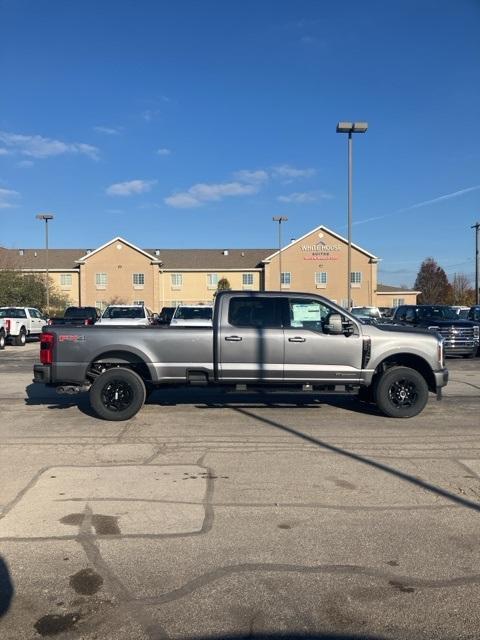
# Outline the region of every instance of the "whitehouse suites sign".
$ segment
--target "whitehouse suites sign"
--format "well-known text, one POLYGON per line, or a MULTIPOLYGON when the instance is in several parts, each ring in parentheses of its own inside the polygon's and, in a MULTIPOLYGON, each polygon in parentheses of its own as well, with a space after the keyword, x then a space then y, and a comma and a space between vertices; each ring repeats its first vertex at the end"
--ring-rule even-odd
MULTIPOLYGON (((309 244, 301 245, 301 253, 308 254, 303 256, 303 260, 338 260, 342 245, 340 244, 327 244, 324 240, 319 240, 319 242, 315 244, 309 244)), ((320 237, 323 237, 323 234, 319 234, 320 237)))

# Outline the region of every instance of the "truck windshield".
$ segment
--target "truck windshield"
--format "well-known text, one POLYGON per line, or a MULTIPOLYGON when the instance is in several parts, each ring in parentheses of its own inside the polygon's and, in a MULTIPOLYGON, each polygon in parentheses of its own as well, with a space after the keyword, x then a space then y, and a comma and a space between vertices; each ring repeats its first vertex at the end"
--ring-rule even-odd
POLYGON ((108 307, 103 314, 102 318, 115 319, 128 319, 145 318, 145 315, 143 307, 108 307))
POLYGON ((176 319, 188 320, 203 319, 207 320, 212 319, 212 307, 178 307, 175 312, 174 317, 176 319))
POLYGON ((454 310, 448 307, 440 306, 429 306, 425 307, 418 307, 418 314, 420 319, 425 319, 450 320, 459 320, 458 316, 454 310))
POLYGON ((0 318, 24 318, 26 317, 26 313, 24 309, 10 308, 4 308, 0 309, 0 318))
POLYGON ((95 310, 92 308, 79 308, 74 307, 70 308, 67 308, 65 312, 64 317, 69 318, 78 318, 76 317, 84 318, 88 316, 91 316, 95 315, 95 310))

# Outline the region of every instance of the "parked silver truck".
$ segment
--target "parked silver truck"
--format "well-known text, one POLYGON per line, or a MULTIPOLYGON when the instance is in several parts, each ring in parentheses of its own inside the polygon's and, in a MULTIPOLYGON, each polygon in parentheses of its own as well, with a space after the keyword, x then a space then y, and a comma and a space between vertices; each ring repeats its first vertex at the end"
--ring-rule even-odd
POLYGON ((224 291, 216 297, 212 327, 131 327, 121 326, 47 327, 41 336, 40 364, 34 364, 34 382, 56 386, 59 392, 70 393, 88 390, 92 407, 99 417, 109 420, 127 420, 141 409, 149 390, 170 385, 195 386, 218 385, 230 387, 294 390, 320 392, 344 391, 358 394, 360 399, 375 403, 383 414, 393 417, 412 417, 421 412, 427 403, 429 391, 440 395, 449 378, 444 363, 443 338, 427 331, 390 325, 364 325, 351 314, 327 299, 311 294, 284 292, 246 292, 224 291))

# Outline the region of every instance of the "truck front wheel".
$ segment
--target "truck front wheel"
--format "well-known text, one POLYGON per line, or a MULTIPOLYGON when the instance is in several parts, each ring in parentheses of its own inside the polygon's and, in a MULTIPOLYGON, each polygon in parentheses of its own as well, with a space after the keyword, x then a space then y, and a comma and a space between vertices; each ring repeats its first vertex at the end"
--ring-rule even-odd
POLYGON ((2 330, 0 333, 0 350, 6 349, 5 348, 5 344, 6 340, 4 331, 2 330))
POLYGON ((130 419, 139 411, 145 402, 146 394, 145 384, 140 376, 132 370, 121 367, 116 367, 106 371, 96 378, 89 392, 91 406, 98 416, 106 420, 121 421, 130 419))
POLYGON ((400 366, 395 366, 385 371, 381 376, 376 385, 375 392, 375 402, 382 413, 389 417, 408 418, 418 415, 423 410, 427 403, 428 399, 428 386, 423 376, 415 370, 408 367, 400 366))

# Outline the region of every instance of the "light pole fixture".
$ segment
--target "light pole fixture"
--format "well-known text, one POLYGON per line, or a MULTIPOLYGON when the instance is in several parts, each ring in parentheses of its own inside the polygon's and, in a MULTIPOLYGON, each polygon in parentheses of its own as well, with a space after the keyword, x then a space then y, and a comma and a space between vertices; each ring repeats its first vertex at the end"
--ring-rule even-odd
POLYGON ((351 287, 351 251, 352 243, 351 239, 352 215, 352 133, 365 133, 368 128, 368 122, 338 122, 336 130, 337 133, 348 133, 348 221, 348 246, 347 269, 347 309, 351 308, 352 304, 351 287))
POLYGON ((475 304, 478 305, 479 303, 479 234, 480 224, 478 221, 470 227, 476 230, 475 243, 475 304))
POLYGON ((282 242, 281 239, 281 226, 282 222, 288 221, 288 216, 273 216, 272 219, 274 222, 278 222, 278 236, 279 258, 279 290, 281 290, 282 280, 282 272, 281 251, 282 242))
POLYGON ((45 237, 46 259, 46 310, 48 316, 49 314, 49 258, 48 235, 48 224, 49 220, 53 220, 54 216, 51 214, 37 214, 36 217, 37 219, 45 221, 45 237))

